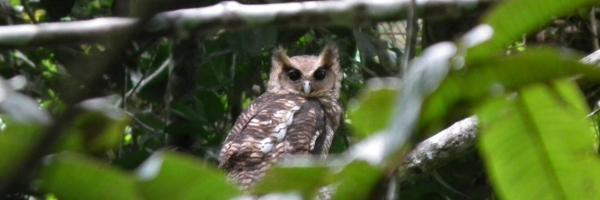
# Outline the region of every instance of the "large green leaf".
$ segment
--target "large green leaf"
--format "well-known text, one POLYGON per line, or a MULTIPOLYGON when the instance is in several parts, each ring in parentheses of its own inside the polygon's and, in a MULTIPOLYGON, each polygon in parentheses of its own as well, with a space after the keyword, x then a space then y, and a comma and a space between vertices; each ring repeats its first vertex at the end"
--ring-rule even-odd
MULTIPOLYGON (((128 118, 116 119, 109 118, 101 113, 87 112, 78 116, 73 126, 69 128, 68 133, 60 141, 58 147, 58 151, 67 150, 96 153, 103 153, 108 150, 117 148, 120 143, 125 125, 129 122, 128 118)), ((13 173, 15 169, 28 154, 40 138, 41 127, 34 124, 25 124, 12 120, 7 117, 3 117, 5 129, 0 134, 0 180, 4 179, 8 174, 13 173)))
POLYGON ((462 70, 453 72, 433 95, 429 97, 424 106, 424 110, 421 123, 422 126, 431 124, 434 120, 438 120, 455 110, 457 105, 474 104, 488 96, 499 96, 504 94, 534 83, 547 82, 558 78, 569 77, 579 74, 583 74, 587 77, 597 80, 600 80, 600 72, 597 68, 579 63, 575 58, 569 55, 549 49, 531 49, 527 51, 513 56, 500 56, 488 59, 485 65, 475 68, 466 68, 462 70))
POLYGON ((351 121, 352 126, 355 131, 354 135, 360 138, 364 138, 372 134, 382 130, 387 127, 392 116, 393 106, 397 95, 397 91, 392 89, 381 89, 377 90, 369 90, 360 98, 358 103, 350 107, 349 117, 351 121))
POLYGON ((343 169, 338 176, 340 183, 336 190, 333 200, 354 200, 368 199, 371 197, 374 187, 382 177, 382 170, 375 167, 364 161, 356 161, 351 163, 343 169))
POLYGON ((0 182, 6 179, 9 174, 15 173, 15 169, 23 160, 24 156, 30 152, 30 149, 39 138, 40 127, 32 125, 21 124, 21 123, 6 122, 4 117, 3 124, 7 128, 0 133, 0 182))
POLYGON ((306 198, 308 198, 315 195, 317 191, 331 181, 332 177, 331 173, 327 167, 312 166, 314 167, 276 167, 269 171, 263 180, 255 187, 255 193, 262 195, 271 192, 298 192, 306 198))
POLYGON ((483 155, 495 188, 504 199, 600 199, 600 161, 594 153, 593 138, 593 132, 585 118, 587 112, 582 96, 578 94, 576 86, 568 81, 562 81, 555 84, 553 88, 538 85, 524 89, 517 98, 509 100, 505 99, 498 99, 491 102, 479 110, 478 114, 481 120, 481 151, 483 155))
POLYGON ((131 200, 140 199, 137 193, 135 179, 131 176, 108 165, 75 154, 63 153, 51 157, 51 163, 43 170, 41 187, 45 191, 53 194, 61 200, 78 200, 82 199, 91 200, 97 199, 98 200, 108 199, 117 200, 131 200))
POLYGON ((151 200, 156 199, 156 200, 171 199, 175 200, 188 199, 229 199, 240 195, 240 191, 233 185, 226 181, 225 174, 210 166, 199 161, 192 157, 172 152, 158 152, 146 160, 144 164, 138 169, 139 185, 145 199, 151 200))
POLYGON ((493 28, 493 35, 492 39, 470 50, 468 53, 469 60, 475 59, 479 61, 485 62, 487 58, 494 54, 503 54, 503 49, 526 34, 536 30, 547 24, 553 19, 573 13, 576 9, 586 7, 598 2, 596 0, 507 0, 502 2, 495 8, 484 18, 483 23, 488 24, 493 28))
POLYGON ((130 119, 122 116, 118 118, 112 118, 102 113, 96 112, 87 112, 79 115, 68 130, 67 136, 63 141, 61 148, 73 151, 77 151, 93 153, 101 153, 118 148, 121 143, 126 125, 130 124, 130 119))

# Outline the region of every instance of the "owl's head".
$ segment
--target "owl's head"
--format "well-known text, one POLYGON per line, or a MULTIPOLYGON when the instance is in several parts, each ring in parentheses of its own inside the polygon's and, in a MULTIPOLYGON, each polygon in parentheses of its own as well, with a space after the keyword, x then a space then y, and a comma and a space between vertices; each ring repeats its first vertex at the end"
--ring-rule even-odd
POLYGON ((327 45, 318 56, 308 55, 302 55, 289 57, 284 49, 280 47, 275 50, 272 57, 272 66, 267 91, 282 94, 296 94, 307 97, 320 97, 333 95, 334 98, 338 98, 343 74, 342 73, 340 67, 337 48, 333 45, 327 45))

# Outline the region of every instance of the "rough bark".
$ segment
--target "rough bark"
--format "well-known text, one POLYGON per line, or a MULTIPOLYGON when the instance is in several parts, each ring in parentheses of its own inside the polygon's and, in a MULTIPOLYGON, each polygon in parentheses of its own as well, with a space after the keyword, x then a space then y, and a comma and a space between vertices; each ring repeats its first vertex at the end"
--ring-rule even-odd
POLYGON ((408 178, 405 176, 417 175, 423 172, 427 172, 432 170, 449 160, 465 154, 467 152, 473 149, 475 143, 479 132, 478 126, 479 122, 476 117, 472 116, 457 122, 433 136, 420 143, 406 156, 403 174, 403 179, 408 178))

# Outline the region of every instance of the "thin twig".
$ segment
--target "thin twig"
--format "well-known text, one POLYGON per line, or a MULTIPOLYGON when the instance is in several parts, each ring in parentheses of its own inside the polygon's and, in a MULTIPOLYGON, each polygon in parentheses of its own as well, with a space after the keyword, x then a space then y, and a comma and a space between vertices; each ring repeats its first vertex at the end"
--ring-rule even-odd
POLYGON ((600 46, 598 36, 597 21, 595 11, 595 7, 592 7, 590 10, 590 27, 593 38, 592 37, 594 51, 600 49, 600 46))
POLYGON ((128 111, 123 112, 130 117, 141 127, 147 130, 148 131, 155 133, 162 133, 162 131, 157 130, 143 122, 143 121, 136 117, 136 115, 128 111))
POLYGON ((410 9, 408 9, 408 14, 406 22, 406 29, 407 34, 406 39, 405 50, 402 58, 403 58, 401 63, 402 67, 401 72, 404 73, 408 70, 409 63, 411 59, 415 56, 416 43, 417 39, 417 33, 419 28, 417 22, 418 19, 416 13, 416 0, 411 0, 410 9))
POLYGON ((136 85, 127 92, 123 98, 115 103, 119 106, 121 105, 129 98, 135 93, 137 93, 142 89, 150 82, 161 75, 166 69, 168 69, 169 64, 171 64, 173 58, 169 57, 161 64, 162 65, 151 74, 146 77, 144 75, 136 84, 136 85))

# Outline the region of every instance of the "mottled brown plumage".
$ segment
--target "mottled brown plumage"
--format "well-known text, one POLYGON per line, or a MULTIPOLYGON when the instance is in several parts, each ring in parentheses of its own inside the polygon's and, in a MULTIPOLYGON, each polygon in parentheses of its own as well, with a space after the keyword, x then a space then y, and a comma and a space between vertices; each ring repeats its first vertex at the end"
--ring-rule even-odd
POLYGON ((245 189, 251 188, 270 168, 284 157, 291 154, 312 154, 326 156, 339 123, 343 111, 338 102, 342 77, 337 50, 334 46, 327 46, 319 56, 307 56, 307 55, 288 57, 283 49, 276 49, 272 58, 272 67, 266 92, 256 99, 254 103, 243 113, 239 116, 227 137, 221 150, 219 159, 220 167, 228 172, 229 178, 245 189))

